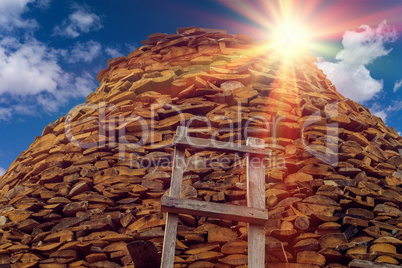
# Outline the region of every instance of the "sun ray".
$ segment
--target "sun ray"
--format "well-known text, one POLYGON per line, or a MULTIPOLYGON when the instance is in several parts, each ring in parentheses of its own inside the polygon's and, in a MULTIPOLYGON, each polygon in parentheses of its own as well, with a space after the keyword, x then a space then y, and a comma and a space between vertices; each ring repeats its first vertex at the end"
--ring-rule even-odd
MULTIPOLYGON (((229 21, 222 17, 212 19, 232 25, 234 30, 245 32, 258 40, 267 40, 264 47, 265 51, 255 51, 256 62, 262 61, 258 55, 269 55, 280 59, 280 64, 273 69, 279 70, 275 74, 276 78, 270 84, 271 89, 269 99, 293 102, 291 106, 301 111, 302 100, 297 98, 301 86, 298 82, 298 76, 304 72, 298 68, 303 65, 303 59, 304 55, 335 56, 339 48, 340 42, 345 31, 356 29, 363 25, 377 25, 385 20, 398 30, 402 30, 402 16, 398 15, 402 13, 402 5, 396 3, 385 5, 375 3, 376 8, 366 6, 360 1, 282 0, 216 0, 226 7, 231 9, 244 18, 229 21), (294 97, 291 99, 292 93, 294 97)), ((266 103, 266 110, 273 118, 281 112, 271 110, 270 103, 266 103)), ((264 72, 269 73, 272 68, 269 62, 265 62, 266 66, 264 72)), ((309 60, 313 61, 316 59, 312 56, 309 60)))
POLYGON ((296 0, 292 1, 288 0, 279 0, 275 1, 271 0, 217 0, 223 5, 233 10, 241 16, 249 20, 251 27, 256 28, 251 31, 259 35, 261 39, 268 37, 284 24, 295 24, 308 30, 309 45, 316 46, 312 43, 327 40, 339 40, 346 30, 353 29, 365 24, 376 25, 385 19, 390 23, 398 24, 401 31, 402 29, 402 16, 397 15, 402 13, 402 5, 396 5, 395 6, 379 5, 375 12, 371 9, 367 8, 359 1, 340 1, 296 0))

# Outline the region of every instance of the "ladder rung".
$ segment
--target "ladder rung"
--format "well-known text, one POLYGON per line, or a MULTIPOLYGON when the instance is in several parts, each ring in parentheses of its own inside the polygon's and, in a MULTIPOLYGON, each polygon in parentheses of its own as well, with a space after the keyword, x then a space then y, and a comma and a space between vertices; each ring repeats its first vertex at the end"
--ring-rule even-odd
POLYGON ((272 150, 268 149, 252 147, 245 145, 229 142, 225 142, 214 140, 205 139, 186 136, 174 136, 173 145, 186 147, 193 148, 200 148, 212 150, 220 150, 224 151, 248 153, 268 156, 272 156, 273 154, 272 150))
POLYGON ((198 216, 202 216, 218 218, 231 220, 252 223, 261 225, 265 224, 268 219, 268 211, 264 209, 260 209, 252 207, 248 207, 226 204, 216 203, 196 200, 171 197, 167 196, 163 196, 161 201, 162 209, 165 212, 186 214, 198 216))

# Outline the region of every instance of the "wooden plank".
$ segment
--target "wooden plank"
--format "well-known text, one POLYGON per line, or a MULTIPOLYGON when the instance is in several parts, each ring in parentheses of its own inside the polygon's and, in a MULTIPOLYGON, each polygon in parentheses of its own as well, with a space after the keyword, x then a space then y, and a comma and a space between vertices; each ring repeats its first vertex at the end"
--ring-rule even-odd
MULTIPOLYGON (((265 169, 261 159, 256 155, 247 155, 247 201, 248 207, 251 207, 259 209, 265 209, 265 169)), ((263 226, 250 223, 248 223, 248 267, 261 268, 265 267, 265 231, 263 226)), ((258 150, 257 148, 264 148, 264 140, 262 139, 248 137, 246 146, 247 145, 258 150)))
POLYGON ((157 249, 153 243, 149 241, 145 241, 139 240, 141 241, 135 241, 128 244, 127 243, 127 248, 130 255, 134 263, 136 268, 159 268, 161 262, 157 249))
POLYGON ((212 140, 185 136, 178 136, 176 135, 173 140, 173 145, 193 148, 201 148, 209 150, 221 150, 231 152, 240 152, 253 154, 262 155, 270 157, 272 156, 272 151, 268 149, 264 149, 264 147, 256 148, 252 148, 252 147, 230 142, 224 142, 216 140, 212 140))
POLYGON ((280 262, 277 262, 273 263, 267 263, 267 268, 321 268, 321 266, 319 265, 313 264, 295 263, 288 263, 280 262))
POLYGON ((398 145, 397 148, 400 155, 402 158, 402 145, 398 145))
POLYGON ((162 255, 161 267, 173 268, 174 266, 175 247, 176 241, 177 230, 178 220, 178 216, 177 214, 167 213, 167 217, 164 236, 162 255))
POLYGON ((245 222, 251 222, 258 225, 264 225, 268 219, 268 215, 267 210, 263 209, 259 209, 251 207, 244 207, 233 205, 209 202, 189 199, 175 198, 173 197, 163 196, 161 200, 162 211, 166 212, 186 214, 200 216, 212 217, 217 218, 226 219, 245 222))
POLYGON ((375 262, 364 260, 355 259, 351 262, 349 263, 349 267, 352 268, 394 268, 401 267, 400 265, 396 265, 384 263, 375 262))
MULTIPOLYGON (((178 214, 168 212, 166 217, 167 217, 164 236, 162 255, 161 267, 165 268, 173 268, 174 266, 175 248, 177 231, 178 219, 178 214)), ((172 197, 180 197, 184 167, 184 148, 177 147, 176 145, 174 153, 174 161, 172 171, 172 175, 170 191, 169 195, 172 197)), ((182 136, 185 137, 187 133, 187 128, 183 127, 178 127, 177 130, 176 135, 180 137, 182 136)))
MULTIPOLYGON (((181 191, 182 179, 185 166, 184 157, 185 157, 184 152, 184 148, 177 148, 177 145, 175 149, 173 168, 172 169, 172 174, 171 185, 169 195, 171 197, 179 197, 181 193, 181 191)), ((187 128, 179 126, 177 129, 176 136, 181 137, 186 137, 187 133, 187 128)))
POLYGON ((288 261, 288 259, 286 253, 284 249, 283 243, 279 242, 274 242, 266 245, 265 246, 265 256, 267 260, 265 260, 269 263, 274 262, 280 262, 287 263, 288 261))

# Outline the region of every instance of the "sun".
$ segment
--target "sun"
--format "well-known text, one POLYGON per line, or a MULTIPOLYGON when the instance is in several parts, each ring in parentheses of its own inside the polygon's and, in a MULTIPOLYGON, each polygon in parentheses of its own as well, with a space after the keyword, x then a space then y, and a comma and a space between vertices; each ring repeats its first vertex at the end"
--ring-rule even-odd
POLYGON ((268 33, 269 45, 272 48, 283 57, 289 59, 293 58, 297 58, 302 55, 307 51, 312 48, 313 44, 311 40, 307 25, 306 25, 299 21, 295 20, 288 19, 286 22, 282 21, 275 24, 268 33))
POLYGON ((272 40, 279 45, 290 45, 294 46, 295 45, 304 47, 308 47, 309 43, 309 35, 307 29, 300 23, 293 21, 289 22, 285 22, 280 24, 276 26, 271 36, 272 40))

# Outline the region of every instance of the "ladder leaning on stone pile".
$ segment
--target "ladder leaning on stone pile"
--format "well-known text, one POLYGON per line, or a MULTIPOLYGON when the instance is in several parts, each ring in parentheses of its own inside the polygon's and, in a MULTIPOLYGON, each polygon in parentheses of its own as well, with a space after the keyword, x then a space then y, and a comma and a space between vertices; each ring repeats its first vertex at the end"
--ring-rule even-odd
POLYGON ((174 139, 175 150, 174 155, 174 161, 170 191, 170 195, 162 197, 162 211, 167 212, 167 216, 163 246, 161 265, 164 268, 169 268, 174 266, 175 247, 178 221, 178 213, 202 216, 210 216, 223 219, 229 219, 246 222, 248 223, 248 266, 252 268, 259 268, 265 266, 265 232, 263 226, 268 218, 268 214, 265 208, 265 189, 264 185, 265 179, 263 162, 262 157, 272 155, 269 150, 264 149, 264 140, 255 138, 248 138, 246 146, 238 144, 207 140, 208 139, 192 138, 187 135, 187 128, 179 126, 174 139), (180 198, 182 180, 184 169, 184 147, 190 147, 219 150, 228 151, 239 153, 247 153, 247 201, 248 207, 241 207, 216 203, 186 199, 180 198))

